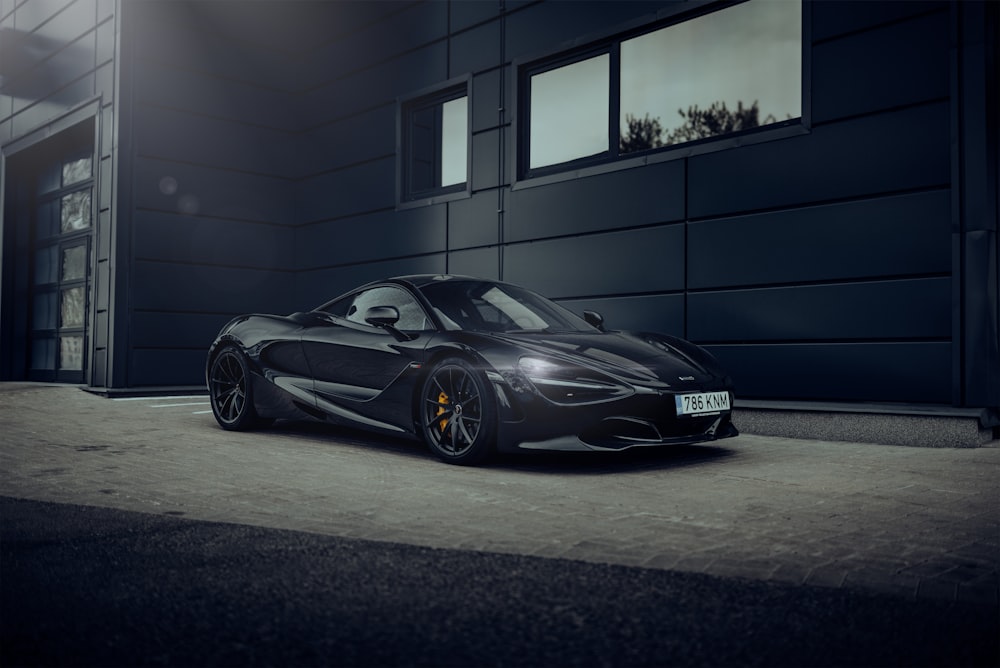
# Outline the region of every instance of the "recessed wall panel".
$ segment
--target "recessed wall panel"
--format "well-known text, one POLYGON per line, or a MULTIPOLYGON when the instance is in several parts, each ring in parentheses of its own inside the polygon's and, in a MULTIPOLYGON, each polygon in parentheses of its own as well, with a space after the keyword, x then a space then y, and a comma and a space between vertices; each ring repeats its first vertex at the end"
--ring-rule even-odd
POLYGON ((499 209, 501 205, 500 194, 497 190, 488 190, 475 193, 470 197, 448 202, 448 249, 458 249, 497 244, 499 240, 499 209))
POLYGON ((510 242, 644 225, 678 221, 684 219, 685 203, 685 169, 682 160, 634 169, 533 187, 514 188, 506 197, 505 240, 510 242))
POLYGON ((947 103, 937 103, 879 114, 814 128, 811 134, 694 157, 689 160, 689 217, 698 218, 926 188, 947 186, 950 181, 950 119, 947 103))
POLYGON ((853 0, 825 0, 812 4, 812 37, 814 41, 821 41, 901 21, 922 14, 947 9, 949 3, 945 1, 931 0, 867 0, 860 2, 853 0))
POLYGON ((162 386, 187 386, 204 384, 205 375, 206 351, 185 349, 133 349, 129 366, 128 383, 129 387, 162 386))
POLYGON ((210 345, 221 329, 232 317, 227 314, 169 313, 138 311, 133 314, 131 322, 131 344, 137 348, 175 348, 202 349, 206 354, 210 345))
POLYGON ((358 163, 395 155, 396 129, 396 106, 390 103, 367 111, 319 126, 308 132, 294 137, 295 156, 290 165, 290 177, 303 178, 317 175, 327 171, 339 169, 358 163))
POLYGON ((198 313, 238 314, 243 313, 289 313, 300 309, 293 301, 294 273, 259 269, 217 267, 159 262, 135 261, 134 266, 131 297, 133 311, 147 310, 198 313))
POLYGON ((141 106, 136 114, 134 140, 137 152, 145 156, 249 173, 285 177, 295 157, 291 135, 286 132, 152 106, 141 106))
POLYGON ((931 278, 924 279, 872 282, 692 293, 688 295, 688 337, 697 342, 916 339, 946 339, 951 337, 951 278, 931 278))
POLYGON ((701 221, 690 224, 688 230, 688 287, 694 289, 923 274, 951 272, 951 219, 949 190, 937 191, 701 221))
POLYGON ((500 253, 497 247, 487 247, 467 250, 451 251, 448 255, 447 273, 451 274, 476 277, 495 280, 500 278, 500 253))
MULTIPOLYGON (((451 76, 469 72, 474 73, 497 67, 502 64, 502 36, 501 25, 499 21, 492 21, 455 35, 451 38, 449 72, 451 76)), ((453 3, 452 7, 464 3, 453 3)))
POLYGON ((292 182, 279 178, 161 160, 140 158, 135 160, 132 184, 136 208, 248 221, 288 224, 293 222, 292 182))
POLYGON ((951 344, 942 342, 915 342, 911 343, 763 344, 716 345, 706 346, 735 379, 737 398, 764 398, 768 399, 934 403, 947 404, 951 402, 951 344))
POLYGON ((446 249, 445 205, 437 205, 398 212, 386 211, 302 226, 296 230, 295 259, 300 270, 320 269, 340 265, 413 255, 442 252, 446 249))
POLYGON ((139 211, 134 218, 133 251, 137 259, 274 270, 290 270, 295 266, 294 245, 294 230, 286 226, 159 212, 139 211))
POLYGON ((504 279, 531 288, 551 298, 588 297, 646 292, 662 292, 684 290, 684 228, 678 225, 557 239, 506 246, 504 253, 504 279))
POLYGON ((949 13, 944 10, 820 44, 813 49, 811 70, 813 122, 817 123, 947 97, 949 82, 949 13))
POLYGON ((296 212, 299 224, 303 224, 390 209, 395 206, 395 189, 396 169, 395 160, 390 157, 315 176, 295 184, 296 198, 296 212))
POLYGON ((604 328, 610 331, 620 330, 661 333, 683 338, 685 331, 685 299, 683 293, 670 295, 645 295, 641 296, 558 300, 561 305, 582 316, 584 310, 594 310, 604 317, 604 328))

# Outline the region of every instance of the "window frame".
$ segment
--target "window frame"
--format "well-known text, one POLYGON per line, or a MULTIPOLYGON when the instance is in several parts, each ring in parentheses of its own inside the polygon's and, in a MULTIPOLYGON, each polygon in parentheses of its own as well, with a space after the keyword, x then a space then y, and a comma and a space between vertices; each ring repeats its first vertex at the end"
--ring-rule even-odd
POLYGON ((472 175, 472 123, 471 74, 467 74, 415 92, 397 99, 397 133, 396 145, 397 165, 396 202, 399 209, 422 206, 471 197, 472 175), (466 99, 466 124, 465 181, 424 191, 414 192, 411 187, 412 170, 410 164, 412 154, 409 149, 410 132, 410 120, 413 112, 462 98, 466 99))
POLYGON ((517 111, 512 122, 514 135, 514 172, 511 185, 514 190, 675 160, 713 152, 811 133, 811 1, 801 0, 801 29, 800 74, 801 116, 748 130, 624 154, 620 153, 621 73, 621 44, 626 41, 701 17, 751 0, 695 0, 680 7, 673 7, 618 27, 607 33, 579 39, 551 50, 516 59, 512 64, 516 78, 514 107, 517 111), (532 76, 588 59, 602 53, 609 53, 609 141, 607 153, 536 168, 530 168, 531 103, 530 84, 532 76))

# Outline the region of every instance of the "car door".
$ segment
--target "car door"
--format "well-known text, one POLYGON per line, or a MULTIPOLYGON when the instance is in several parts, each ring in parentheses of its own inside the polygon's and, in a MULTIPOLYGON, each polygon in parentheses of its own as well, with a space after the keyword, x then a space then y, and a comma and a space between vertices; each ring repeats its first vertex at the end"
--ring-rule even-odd
POLYGON ((314 381, 318 407, 347 419, 371 425, 369 419, 385 420, 393 424, 408 421, 404 416, 410 415, 409 397, 413 395, 405 386, 416 378, 424 348, 432 333, 432 325, 419 303, 403 288, 391 284, 365 289, 324 307, 324 317, 303 331, 302 344, 314 381), (364 315, 373 307, 392 307, 401 315, 393 330, 368 324, 364 315))

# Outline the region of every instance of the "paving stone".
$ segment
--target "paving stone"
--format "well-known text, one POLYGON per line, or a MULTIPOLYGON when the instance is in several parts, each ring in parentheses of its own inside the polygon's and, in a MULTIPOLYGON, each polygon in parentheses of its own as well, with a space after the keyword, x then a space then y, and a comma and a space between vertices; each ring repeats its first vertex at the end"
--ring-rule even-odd
POLYGON ((316 425, 280 423, 266 432, 236 433, 220 430, 204 406, 152 406, 186 401, 113 401, 64 386, 0 384, 0 495, 427 546, 554 557, 832 587, 855 587, 899 595, 997 604, 1000 561, 1000 448, 930 449, 746 435, 717 444, 595 456, 503 457, 485 467, 469 469, 443 465, 416 443, 316 425))

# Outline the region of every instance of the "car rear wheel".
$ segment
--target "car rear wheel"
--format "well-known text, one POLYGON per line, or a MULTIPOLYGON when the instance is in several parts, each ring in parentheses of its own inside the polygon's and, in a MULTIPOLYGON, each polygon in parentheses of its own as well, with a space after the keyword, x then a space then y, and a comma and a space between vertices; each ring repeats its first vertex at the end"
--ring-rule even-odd
POLYGON ((449 463, 470 465, 482 462, 493 451, 496 434, 496 409, 492 391, 484 375, 461 358, 445 359, 434 368, 425 380, 421 394, 421 405, 418 412, 422 434, 430 449, 440 458, 449 463))
POLYGON ((252 388, 248 365, 244 356, 238 349, 232 346, 227 346, 216 355, 210 367, 209 382, 209 391, 212 410, 217 421, 224 429, 237 431, 250 429, 262 425, 262 421, 257 414, 253 403, 252 388))

